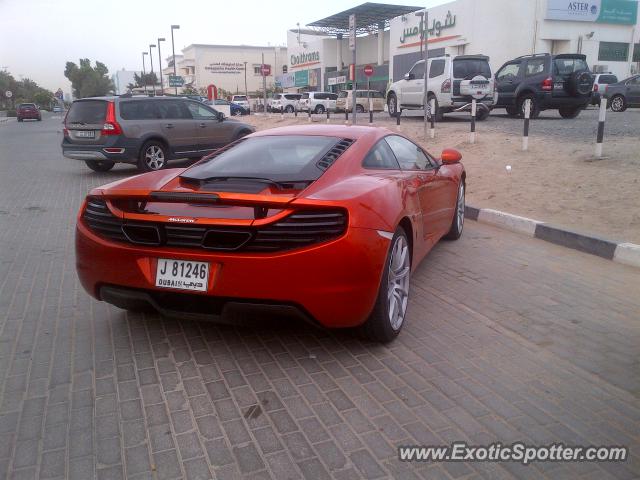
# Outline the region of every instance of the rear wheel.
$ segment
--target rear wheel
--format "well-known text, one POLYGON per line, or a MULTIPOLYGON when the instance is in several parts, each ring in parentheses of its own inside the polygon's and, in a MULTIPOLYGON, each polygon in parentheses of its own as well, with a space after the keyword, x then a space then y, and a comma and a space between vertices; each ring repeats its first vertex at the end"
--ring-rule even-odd
POLYGON ((377 299, 373 311, 367 321, 363 324, 362 329, 365 336, 374 341, 386 343, 394 339, 399 333, 404 323, 408 302, 411 264, 410 249, 406 234, 402 227, 398 227, 392 239, 385 263, 377 299))
POLYGON ((533 119, 538 118, 540 113, 540 109, 537 101, 536 100, 534 95, 529 93, 530 94, 525 94, 518 98, 518 114, 524 118, 525 112, 525 100, 531 100, 530 114, 530 118, 533 119))
POLYGON ((489 116, 491 111, 487 108, 479 108, 477 112, 476 118, 478 121, 482 121, 486 120, 489 116))
POLYGON ((442 111, 439 107, 439 105, 436 96, 433 94, 429 94, 428 97, 428 101, 429 107, 431 104, 432 99, 435 106, 434 110, 435 112, 435 120, 436 122, 440 122, 444 119, 444 115, 442 111))
POLYGON ((314 110, 314 113, 318 114, 322 114, 325 113, 325 107, 322 105, 317 105, 314 110))
POLYGON ((159 170, 165 167, 167 162, 167 154, 166 147, 158 141, 153 140, 146 142, 141 150, 140 157, 138 161, 138 169, 146 172, 159 170))
POLYGON ((625 98, 621 95, 615 95, 612 99, 611 98, 610 107, 613 112, 621 112, 625 111, 627 107, 626 104, 625 98))
POLYGON ((291 105, 287 105, 285 109, 285 112, 288 113, 293 113, 294 111, 294 107, 291 105))
POLYGON ((88 167, 93 170, 97 172, 106 172, 110 170, 115 166, 115 162, 107 160, 86 160, 85 162, 88 167))
POLYGON ((395 94, 394 93, 390 93, 387 100, 388 110, 388 112, 391 117, 395 117, 397 115, 398 109, 397 98, 395 94))
POLYGON ((365 111, 363 106, 359 104, 357 104, 356 107, 356 112, 359 113, 364 113, 364 111, 365 111))
POLYGON ((458 191, 455 213, 452 222, 449 232, 443 237, 449 240, 457 240, 462 234, 464 224, 465 208, 465 183, 461 180, 458 191))
POLYGON ((562 118, 568 119, 572 119, 577 117, 582 109, 582 107, 563 107, 559 109, 559 113, 562 118))
POLYGON ((519 113, 517 106, 509 106, 505 107, 507 114, 512 117, 516 117, 520 114, 519 113))

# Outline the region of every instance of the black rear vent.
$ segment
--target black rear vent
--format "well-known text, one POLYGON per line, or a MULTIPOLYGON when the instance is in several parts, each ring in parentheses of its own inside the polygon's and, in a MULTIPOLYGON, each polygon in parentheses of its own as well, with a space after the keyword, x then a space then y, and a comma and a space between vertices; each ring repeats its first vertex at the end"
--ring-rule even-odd
POLYGON ((131 243, 145 245, 159 246, 161 243, 161 239, 159 229, 155 224, 124 224, 121 228, 127 238, 131 243))
POLYGON ((255 238, 247 245, 246 249, 254 251, 275 251, 296 248, 315 243, 323 242, 338 237, 343 234, 346 229, 347 223, 346 213, 342 210, 306 210, 295 213, 276 223, 258 229, 255 238))
POLYGON ((122 220, 111 213, 105 201, 97 198, 88 198, 87 205, 83 215, 83 219, 90 228, 97 233, 112 240, 127 242, 127 239, 122 230, 122 220))
POLYGON ((324 170, 328 169, 335 161, 338 157, 344 153, 355 141, 351 139, 341 139, 338 143, 327 152, 316 164, 320 168, 324 170))
POLYGON ((248 231, 221 230, 209 229, 205 235, 202 244, 203 248, 217 250, 237 250, 244 246, 251 238, 252 234, 248 231))

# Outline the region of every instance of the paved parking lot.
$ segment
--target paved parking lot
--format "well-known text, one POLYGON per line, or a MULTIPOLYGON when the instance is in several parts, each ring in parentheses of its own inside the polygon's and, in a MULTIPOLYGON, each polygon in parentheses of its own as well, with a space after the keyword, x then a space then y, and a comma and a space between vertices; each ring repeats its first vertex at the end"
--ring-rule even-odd
POLYGON ((469 221, 461 241, 439 244, 414 275, 407 325, 398 340, 387 346, 364 343, 349 332, 310 331, 306 326, 269 324, 244 329, 163 319, 153 314, 132 314, 90 299, 79 286, 74 268, 73 227, 78 207, 88 188, 135 173, 130 167, 118 167, 108 174, 95 174, 81 163, 60 157, 60 120, 45 116, 43 122, 0 124, 0 478, 156 479, 199 478, 474 478, 639 478, 640 468, 640 271, 469 221), (445 445, 458 439, 474 444, 522 441, 532 444, 628 445, 633 457, 625 463, 541 463, 525 467, 512 463, 402 463, 397 460, 397 445, 445 445))

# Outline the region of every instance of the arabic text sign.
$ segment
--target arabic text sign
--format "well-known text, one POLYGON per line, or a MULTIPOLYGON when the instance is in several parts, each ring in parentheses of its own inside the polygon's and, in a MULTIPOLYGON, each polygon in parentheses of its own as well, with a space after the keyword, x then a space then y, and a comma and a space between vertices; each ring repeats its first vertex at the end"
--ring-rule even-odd
POLYGON ((182 87, 184 84, 184 79, 182 76, 178 76, 170 75, 169 78, 169 86, 172 87, 182 87))
POLYGON ((349 17, 349 49, 353 51, 354 49, 355 51, 356 33, 356 23, 355 14, 351 14, 349 17))
MULTIPOLYGON (((433 19, 431 23, 431 27, 427 28, 428 36, 433 37, 439 37, 444 29, 453 28, 456 23, 456 15, 452 15, 450 11, 447 11, 447 14, 443 22, 433 19)), ((424 27, 423 21, 421 21, 419 26, 405 28, 400 39, 400 43, 405 43, 408 37, 416 36, 419 40, 424 27)))
POLYGON ((637 18, 638 2, 634 0, 601 0, 579 1, 557 0, 548 0, 546 18, 552 20, 574 21, 619 24, 635 25, 637 18))
POLYGON ((346 84, 347 80, 346 76, 341 76, 329 78, 328 79, 328 84, 329 86, 341 84, 346 84))

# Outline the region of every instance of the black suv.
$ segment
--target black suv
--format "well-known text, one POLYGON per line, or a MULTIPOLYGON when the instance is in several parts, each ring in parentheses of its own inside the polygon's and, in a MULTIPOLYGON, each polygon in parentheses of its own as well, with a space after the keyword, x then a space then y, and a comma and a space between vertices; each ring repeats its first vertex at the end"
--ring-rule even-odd
POLYGON ((118 97, 99 97, 76 100, 68 112, 64 122, 63 155, 68 158, 82 160, 94 171, 108 171, 118 162, 136 164, 141 171, 159 170, 166 167, 168 160, 174 158, 199 158, 255 130, 252 126, 234 119, 225 118, 224 114, 198 101, 180 97, 134 97, 125 95, 118 97))
POLYGON ((495 76, 495 85, 497 96, 495 108, 504 107, 510 116, 523 116, 525 100, 531 99, 531 118, 536 118, 542 110, 557 109, 563 118, 574 118, 590 103, 593 83, 593 77, 586 62, 586 56, 581 54, 536 54, 519 57, 505 63, 498 71, 495 76))

